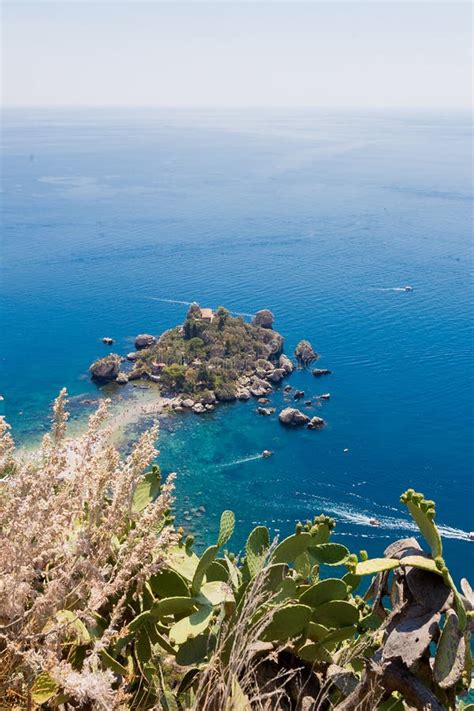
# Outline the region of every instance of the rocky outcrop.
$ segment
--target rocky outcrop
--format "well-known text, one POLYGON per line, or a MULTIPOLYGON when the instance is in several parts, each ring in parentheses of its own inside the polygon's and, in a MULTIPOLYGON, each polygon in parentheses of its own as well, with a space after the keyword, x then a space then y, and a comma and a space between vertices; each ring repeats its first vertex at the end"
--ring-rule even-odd
POLYGON ((305 414, 296 408, 292 408, 288 407, 283 410, 279 413, 279 421, 284 425, 294 427, 307 425, 310 421, 310 418, 305 414))
POLYGON ((132 362, 136 361, 139 357, 138 353, 134 351, 127 354, 126 358, 127 360, 132 362))
POLYGON ((197 414, 201 414, 205 412, 206 410, 206 406, 201 403, 196 403, 192 408, 193 412, 197 414))
POLYGON ((306 340, 301 340, 297 345, 295 349, 295 355, 298 361, 303 365, 307 365, 318 358, 318 354, 314 350, 310 342, 306 340))
POLYGON ((120 370, 121 358, 118 354, 111 354, 94 362, 90 367, 90 371, 93 379, 100 382, 107 382, 116 380, 120 370))
POLYGON ((149 334, 139 334, 135 339, 135 348, 138 350, 142 350, 151 346, 155 344, 157 339, 153 336, 149 334))
POLYGON ((148 374, 147 370, 143 367, 139 366, 135 366, 128 374, 129 381, 130 381, 148 378, 148 374))
POLYGON ((230 402, 236 400, 237 395, 236 394, 236 390, 231 384, 226 384, 221 387, 216 389, 215 394, 216 398, 221 402, 230 402))
POLYGON ((305 394, 304 391, 300 390, 296 390, 293 397, 294 397, 294 400, 299 400, 303 398, 305 394))
POLYGON ((182 407, 187 408, 193 408, 195 404, 193 400, 189 398, 187 398, 181 401, 181 403, 182 407))
POLYGON ((257 398, 263 397, 272 391, 272 386, 266 381, 256 377, 252 379, 252 381, 249 390, 252 395, 257 398))
POLYGON ((279 368, 283 370, 286 375, 290 374, 294 369, 294 365, 292 361, 286 355, 282 354, 281 354, 279 358, 279 368))
POLYGON ((312 372, 313 376, 318 377, 324 376, 325 375, 329 375, 333 372, 332 371, 328 369, 324 369, 315 368, 312 372))
POLYGON ((236 395, 238 399, 242 401, 246 401, 250 399, 251 395, 249 389, 244 387, 240 387, 237 391, 236 395))
POLYGON ((129 378, 127 374, 123 372, 119 372, 116 378, 116 382, 119 384, 125 385, 129 382, 129 378))
POLYGON ((276 368, 267 375, 267 379, 273 383, 277 383, 281 381, 285 376, 285 371, 281 368, 276 368))
POLYGON ((262 333, 264 342, 267 348, 269 357, 274 357, 278 356, 282 353, 284 340, 282 336, 277 332, 270 329, 265 329, 260 332, 262 333))
POLYGON ((324 419, 316 416, 313 416, 307 425, 308 429, 318 429, 324 426, 326 424, 325 423, 324 419))
POLYGON ((212 391, 204 391, 199 397, 200 402, 201 402, 206 405, 211 405, 215 403, 217 399, 215 393, 212 391))
POLYGON ((272 329, 274 321, 274 316, 272 312, 266 309, 264 309, 257 312, 254 317, 252 322, 254 326, 259 326, 263 328, 272 329))
POLYGON ((268 408, 262 407, 257 407, 257 413, 264 416, 268 416, 274 413, 276 409, 272 407, 268 408))

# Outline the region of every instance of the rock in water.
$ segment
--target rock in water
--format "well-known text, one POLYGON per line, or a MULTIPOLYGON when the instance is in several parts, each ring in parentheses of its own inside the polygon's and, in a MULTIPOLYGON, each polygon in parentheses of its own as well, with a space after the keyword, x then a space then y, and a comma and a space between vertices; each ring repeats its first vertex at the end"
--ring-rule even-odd
POLYGON ((318 358, 318 354, 314 350, 310 342, 306 340, 302 340, 297 344, 295 351, 295 355, 299 362, 303 364, 303 365, 307 365, 318 358))
POLYGON ((271 329, 273 325, 274 321, 274 316, 272 312, 266 309, 257 312, 254 317, 252 322, 254 326, 259 326, 265 328, 271 329))
POLYGON ((116 380, 120 370, 121 357, 116 354, 111 354, 94 362, 90 367, 90 371, 93 379, 95 380, 104 382, 116 380))
POLYGON ((333 372, 331 370, 327 369, 322 369, 315 368, 312 372, 313 376, 318 377, 320 377, 325 375, 329 375, 333 372))
POLYGON ((282 354, 279 359, 279 368, 283 370, 286 375, 290 374, 294 369, 294 365, 292 361, 286 355, 282 354))
POLYGON ((102 341, 105 345, 111 345, 115 342, 114 341, 111 337, 104 337, 103 336, 102 341))
POLYGON ((140 350, 150 347, 156 343, 156 338, 149 334, 139 334, 135 339, 135 349, 140 350))
POLYGON ((272 407, 268 408, 262 407, 258 407, 256 410, 258 414, 266 416, 268 416, 274 413, 276 409, 272 407))
POLYGON ((296 408, 292 408, 288 407, 283 410, 279 413, 279 421, 284 425, 293 427, 298 426, 304 426, 310 422, 310 418, 305 414, 296 408))
POLYGON ((324 419, 316 416, 313 416, 307 425, 308 429, 318 429, 324 426, 326 424, 325 423, 324 419))

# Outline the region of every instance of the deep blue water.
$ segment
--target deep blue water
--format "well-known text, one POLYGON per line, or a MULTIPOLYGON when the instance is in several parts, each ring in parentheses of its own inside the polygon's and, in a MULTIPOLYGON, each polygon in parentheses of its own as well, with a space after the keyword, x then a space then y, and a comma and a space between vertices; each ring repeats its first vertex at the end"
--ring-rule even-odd
POLYGON ((332 397, 319 411, 329 423, 323 431, 286 431, 274 419, 256 416, 253 403, 229 405, 203 417, 185 416, 163 423, 160 445, 162 469, 178 471, 178 511, 204 504, 212 529, 223 507, 236 510, 241 536, 259 521, 284 534, 296 521, 323 511, 335 515, 341 542, 379 554, 393 536, 408 534, 398 495, 410 485, 437 501, 439 522, 449 527, 445 553, 457 578, 467 570, 474 544, 464 540, 472 524, 473 478, 472 262, 471 241, 472 194, 469 116, 459 115, 328 114, 313 112, 83 112, 8 112, 3 115, 3 198, 1 403, 20 443, 39 436, 48 422, 48 405, 63 385, 74 396, 97 392, 86 376, 90 362, 105 352, 99 338, 109 334, 118 340, 114 350, 126 353, 136 332, 160 332, 184 319, 186 305, 159 300, 193 301, 250 313, 264 307, 272 309, 289 353, 300 338, 309 338, 321 355, 319 366, 332 368, 334 375, 319 381, 300 371, 290 381, 311 395, 330 390, 332 397), (266 448, 276 451, 272 458, 238 462, 266 448), (370 516, 381 520, 381 528, 368 526, 370 516), (414 286, 414 292, 396 291, 406 283, 414 286))

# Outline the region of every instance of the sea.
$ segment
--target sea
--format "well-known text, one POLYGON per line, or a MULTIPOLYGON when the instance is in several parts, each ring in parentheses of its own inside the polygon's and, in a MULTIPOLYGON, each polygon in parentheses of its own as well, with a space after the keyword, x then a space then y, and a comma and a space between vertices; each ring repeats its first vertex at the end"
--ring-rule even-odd
MULTIPOLYGON (((337 520, 335 538, 353 550, 380 556, 392 539, 417 534, 398 497, 410 486, 435 500, 448 564, 456 580, 472 571, 474 429, 472 231, 472 152, 470 116, 460 113, 347 112, 268 110, 10 109, 2 113, 1 407, 20 446, 36 444, 50 425, 50 403, 63 386, 68 390, 73 421, 81 423, 102 396, 127 401, 127 389, 95 387, 88 376, 89 363, 108 352, 101 337, 112 336, 116 353, 127 354, 139 332, 159 333, 183 321, 190 302, 213 308, 222 305, 248 319, 257 309, 270 308, 290 356, 300 338, 309 339, 320 356, 317 367, 331 369, 332 375, 316 379, 308 369, 295 372, 287 382, 304 391, 306 400, 328 391, 332 397, 307 410, 326 419, 326 427, 317 431, 283 429, 276 418, 257 415, 254 402, 228 404, 202 416, 183 414, 162 418, 158 457, 164 474, 177 471, 176 520, 195 532, 199 546, 215 540, 221 511, 232 508, 238 521, 231 548, 239 551, 253 525, 267 524, 273 537, 292 533, 296 522, 324 512, 337 520), (262 459, 264 448, 274 456, 262 459)), ((280 387, 270 399, 277 410, 292 403, 280 387)), ((151 421, 144 419, 129 429, 128 443, 151 421)))

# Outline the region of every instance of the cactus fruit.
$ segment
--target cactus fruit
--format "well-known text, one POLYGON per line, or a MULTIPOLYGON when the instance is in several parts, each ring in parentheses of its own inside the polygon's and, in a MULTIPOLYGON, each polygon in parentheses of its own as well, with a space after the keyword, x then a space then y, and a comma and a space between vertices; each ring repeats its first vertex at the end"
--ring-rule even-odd
POLYGON ((400 501, 406 505, 415 522, 418 526, 423 536, 430 546, 432 557, 437 558, 442 556, 442 545, 441 538, 434 522, 436 511, 434 502, 430 500, 426 500, 423 494, 416 492, 412 489, 408 489, 400 498, 400 501))
POLYGON ((335 578, 328 578, 320 581, 310 587, 303 592, 300 597, 300 602, 311 606, 312 607, 317 607, 331 600, 342 600, 347 596, 348 592, 347 587, 342 580, 335 578))
POLYGON ((227 510, 222 513, 220 521, 220 526, 217 544, 219 548, 220 547, 224 546, 228 541, 231 537, 233 533, 235 524, 235 516, 233 512, 229 510, 227 510))
POLYGON ((347 560, 350 554, 348 549, 344 545, 335 543, 323 543, 315 546, 311 545, 310 553, 319 563, 331 566, 340 565, 344 564, 347 560))
POLYGON ((263 526, 258 526, 251 532, 247 540, 245 548, 246 554, 246 561, 250 576, 253 577, 260 571, 263 566, 268 550, 270 544, 269 537, 269 533, 267 528, 263 526))
POLYGON ((445 622, 437 647, 433 671, 434 678, 441 688, 449 688, 455 685, 461 677, 464 667, 466 651, 466 644, 464 635, 460 630, 457 616, 455 611, 451 609, 447 611, 445 622))
POLYGON ((350 592, 354 592, 360 584, 362 579, 361 576, 356 575, 350 572, 348 572, 342 577, 342 581, 346 584, 350 592))
POLYGON ((263 632, 262 637, 262 641, 272 641, 276 640, 280 642, 297 636, 303 632, 310 622, 312 610, 309 606, 298 604, 289 604, 280 608, 276 609, 270 622, 263 632))

